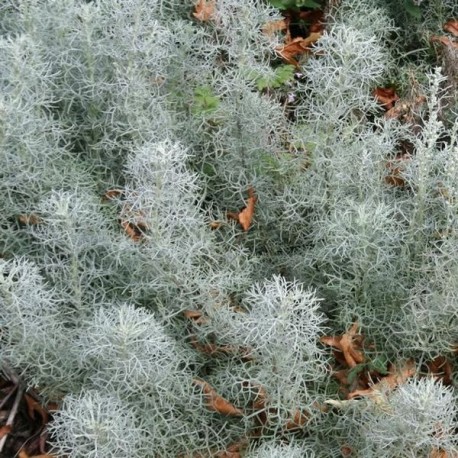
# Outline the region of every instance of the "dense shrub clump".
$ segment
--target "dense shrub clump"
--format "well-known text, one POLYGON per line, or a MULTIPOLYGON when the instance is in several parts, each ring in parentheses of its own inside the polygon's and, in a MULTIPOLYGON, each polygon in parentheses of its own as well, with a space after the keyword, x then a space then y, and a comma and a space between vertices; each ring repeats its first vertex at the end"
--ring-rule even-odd
POLYGON ((279 56, 283 32, 266 33, 265 25, 282 19, 280 11, 262 0, 215 0, 208 18, 197 15, 192 0, 7 0, 0 8, 0 292, 0 357, 48 402, 58 402, 59 408, 49 425, 51 452, 71 457, 199 457, 238 453, 252 458, 341 456, 348 449, 356 456, 376 458, 454 456, 458 453, 456 380, 424 375, 430 361, 452 357, 458 343, 458 131, 450 58, 435 67, 431 35, 440 34, 443 22, 458 14, 455 1, 422 2, 418 9, 400 10, 415 33, 408 45, 425 45, 428 51, 403 48, 406 32, 398 27, 394 2, 379 0, 344 0, 327 5, 326 29, 297 67, 285 67, 279 56), (376 88, 396 85, 410 116, 386 116, 373 94, 376 88), (334 358, 325 343, 335 336, 333 347, 340 346, 357 322, 360 330, 352 335, 353 354, 334 358), (417 369, 390 385, 379 382, 390 372, 392 378, 408 359, 417 369), (370 395, 352 396, 367 373, 370 395), (333 377, 345 368, 345 381, 333 377))

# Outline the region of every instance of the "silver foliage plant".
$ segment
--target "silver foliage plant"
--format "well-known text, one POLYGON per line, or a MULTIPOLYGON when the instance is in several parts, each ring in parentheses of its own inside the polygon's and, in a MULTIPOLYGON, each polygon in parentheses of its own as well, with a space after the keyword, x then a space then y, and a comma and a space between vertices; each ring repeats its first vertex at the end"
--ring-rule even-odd
POLYGON ((458 439, 455 432, 457 408, 455 395, 450 387, 446 387, 433 378, 425 378, 420 380, 412 380, 402 385, 395 391, 390 393, 381 391, 377 400, 356 401, 365 404, 364 408, 360 409, 353 405, 353 416, 351 422, 355 428, 353 439, 349 442, 360 450, 363 456, 388 458, 403 457, 429 457, 440 450, 453 456, 458 452, 458 439))
MULTIPOLYGON (((62 404, 49 426, 52 451, 70 457, 175 457, 220 456, 239 444, 247 457, 337 457, 348 443, 359 457, 428 456, 436 450, 457 454, 456 384, 448 388, 433 379, 416 377, 382 396, 383 405, 359 399, 337 412, 323 412, 322 401, 338 397, 326 351, 319 341, 323 334, 338 334, 358 320, 365 335, 391 360, 412 357, 422 361, 450 354, 458 339, 457 223, 458 125, 441 121, 443 74, 439 68, 421 82, 428 102, 418 114, 417 134, 395 120, 382 119, 372 91, 398 70, 391 48, 396 30, 382 0, 345 0, 328 18, 328 27, 297 75, 280 90, 260 89, 259 81, 271 81, 281 36, 262 33, 264 24, 281 18, 279 11, 260 0, 216 0, 212 20, 200 22, 194 17, 192 0, 7 0, 0 7, 0 153, 0 356, 47 400, 62 404), (394 160, 401 141, 409 141, 417 152, 404 162, 405 190, 387 184, 387 161, 394 160), (249 232, 226 216, 245 206, 252 188, 258 200, 249 232), (215 407, 215 397, 231 404, 237 414, 225 415, 215 407), (285 107, 286 92, 296 100, 293 108, 285 107)), ((453 2, 444 2, 445 11, 456 12, 453 2)))

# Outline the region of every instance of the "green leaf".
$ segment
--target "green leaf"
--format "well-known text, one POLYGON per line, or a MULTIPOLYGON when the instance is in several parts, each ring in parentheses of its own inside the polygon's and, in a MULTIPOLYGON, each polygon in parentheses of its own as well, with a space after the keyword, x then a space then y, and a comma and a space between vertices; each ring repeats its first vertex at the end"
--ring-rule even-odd
POLYGON ((303 7, 315 9, 323 7, 321 4, 314 0, 268 0, 271 5, 280 9, 296 8, 303 7))
POLYGON ((289 2, 282 0, 269 0, 269 2, 271 5, 280 9, 284 9, 288 7, 285 5, 289 2))
POLYGON ((297 1, 295 0, 269 0, 269 2, 271 5, 280 9, 284 9, 293 8, 297 7, 297 1))
POLYGON ((288 81, 292 79, 294 75, 295 67, 291 65, 281 65, 275 69, 273 75, 265 76, 257 76, 254 74, 251 76, 255 79, 257 88, 260 92, 264 89, 279 88, 288 81))
POLYGON ((293 78, 295 70, 295 67, 292 65, 282 65, 275 69, 275 72, 276 76, 275 80, 278 85, 282 85, 293 78))
POLYGON ((348 372, 347 379, 349 384, 352 384, 355 380, 358 374, 364 370, 365 366, 365 364, 361 364, 354 367, 348 372))
POLYGON ((296 2, 296 6, 311 8, 315 9, 320 8, 321 8, 321 5, 315 1, 313 0, 299 0, 296 2))
POLYGON ((421 10, 419 6, 413 3, 413 0, 404 0, 404 7, 407 13, 414 18, 419 20, 422 18, 422 14, 421 10))
POLYGON ((371 369, 376 371, 380 374, 385 375, 389 374, 388 373, 387 367, 388 361, 386 358, 379 356, 372 360, 369 365, 371 369))
POLYGON ((216 171, 214 167, 211 163, 207 162, 205 162, 202 167, 202 172, 205 176, 210 177, 212 177, 216 175, 216 171))
POLYGON ((195 114, 206 114, 210 113, 214 111, 218 108, 219 104, 219 98, 214 95, 210 87, 197 87, 194 91, 194 101, 192 111, 195 114))

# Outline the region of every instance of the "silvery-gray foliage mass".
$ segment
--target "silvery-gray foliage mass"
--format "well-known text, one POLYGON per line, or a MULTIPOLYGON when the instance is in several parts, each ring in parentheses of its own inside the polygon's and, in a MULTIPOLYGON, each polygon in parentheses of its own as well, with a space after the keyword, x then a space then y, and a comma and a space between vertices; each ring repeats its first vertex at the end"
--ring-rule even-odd
MULTIPOLYGON (((280 35, 262 33, 263 24, 282 18, 279 11, 260 0, 216 0, 213 20, 203 23, 192 17, 192 0, 5 0, 0 7, 0 311, 0 357, 17 370, 29 386, 38 386, 44 400, 60 400, 61 406, 50 425, 52 450, 70 457, 212 456, 254 434, 262 414, 267 420, 258 437, 246 445, 246 457, 338 457, 344 445, 363 457, 429 456, 435 449, 457 454, 456 385, 447 387, 432 379, 414 379, 384 395, 383 407, 371 400, 354 400, 349 406, 326 413, 317 407, 325 400, 339 398, 326 349, 319 342, 320 335, 339 335, 357 320, 375 350, 394 362, 410 357, 422 362, 449 353, 458 339, 458 125, 454 111, 442 117, 444 72, 411 62, 403 68, 395 45, 404 32, 396 29, 391 0, 344 0, 328 19, 328 28, 301 69, 301 76, 277 90, 260 90, 259 81, 272 81, 280 35), (413 73, 427 98, 415 131, 395 119, 384 119, 371 91, 397 78, 404 84, 413 73), (416 151, 404 165, 404 188, 389 185, 387 161, 395 159, 401 142, 410 142, 416 151), (209 409, 208 397, 195 380, 206 380, 219 395, 244 412, 240 417, 228 417, 209 409), (251 229, 245 232, 225 213, 241 209, 252 185, 258 200, 251 229), (296 412, 307 412, 307 421, 295 433, 287 425, 296 412), (286 92, 294 92, 294 108, 285 107, 286 92), (183 311, 199 311, 201 320, 184 318, 183 311), (35 224, 24 224, 23 215, 35 215, 35 224), (215 355, 201 349, 219 348, 215 355)), ((420 23, 437 34, 445 20, 458 14, 454 1, 429 2, 420 23)))

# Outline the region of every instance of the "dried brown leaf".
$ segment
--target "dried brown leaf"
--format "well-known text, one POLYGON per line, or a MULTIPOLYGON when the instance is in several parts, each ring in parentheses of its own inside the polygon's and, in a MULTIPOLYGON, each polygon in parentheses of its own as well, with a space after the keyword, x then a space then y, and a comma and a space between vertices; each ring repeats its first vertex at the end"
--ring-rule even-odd
POLYGON ((430 453, 429 458, 452 458, 452 456, 448 454, 448 452, 442 449, 434 448, 430 453))
POLYGON ((255 195, 253 187, 248 188, 248 197, 246 206, 238 213, 232 212, 227 212, 227 217, 233 219, 237 220, 242 227, 244 231, 248 231, 251 225, 255 210, 257 199, 256 195, 255 195))
POLYGON ((106 191, 102 197, 103 200, 107 201, 119 198, 124 194, 124 191, 121 189, 114 188, 106 191))
POLYGON ((281 19, 281 20, 272 21, 268 22, 262 27, 262 31, 265 35, 270 36, 277 32, 283 31, 287 29, 287 23, 285 19, 281 19))
POLYGON ((242 227, 244 231, 248 231, 251 225, 252 219, 254 215, 255 207, 258 198, 254 194, 254 190, 251 186, 248 191, 249 195, 246 207, 239 213, 238 218, 239 222, 242 227))
POLYGON ((128 221, 125 221, 125 220, 120 223, 127 236, 133 240, 135 242, 136 242, 140 241, 143 235, 143 233, 139 226, 128 221))
POLYGON ((196 310, 184 310, 183 313, 185 317, 199 324, 203 323, 207 321, 203 316, 203 312, 196 310))
POLYGON ((441 379, 444 384, 448 385, 452 384, 452 378, 453 370, 451 362, 446 358, 442 356, 439 356, 426 364, 430 372, 435 376, 441 379))
POLYGON ((301 55, 310 51, 311 45, 317 41, 322 36, 321 32, 312 32, 307 38, 299 37, 295 38, 289 42, 282 45, 276 48, 277 54, 285 61, 293 65, 298 66, 298 62, 295 58, 296 56, 301 55))
POLYGON ((200 379, 193 379, 193 384, 199 386, 204 394, 204 397, 206 401, 206 407, 210 410, 214 411, 220 414, 228 416, 242 416, 244 415, 243 411, 234 406, 234 405, 219 395, 218 395, 216 391, 209 383, 204 381, 200 379))
POLYGON ((206 22, 210 20, 214 17, 215 11, 215 0, 198 0, 194 7, 193 16, 197 19, 202 22, 206 22))
POLYGON ((310 24, 308 28, 309 33, 322 32, 325 28, 325 14, 323 10, 310 10, 306 11, 299 11, 299 19, 306 22, 310 24))
POLYGON ((446 31, 452 34, 453 36, 458 37, 458 19, 450 19, 450 20, 446 22, 443 26, 444 31, 446 31))
POLYGON ((27 453, 24 449, 21 449, 18 454, 18 458, 57 458, 55 455, 47 454, 34 455, 32 456, 27 453))
POLYGON ((388 172, 384 177, 386 184, 397 187, 403 187, 406 185, 406 181, 404 175, 405 170, 408 163, 411 159, 411 155, 405 154, 407 155, 402 155, 395 159, 387 161, 385 166, 388 172))
POLYGON ((426 101, 426 97, 424 95, 420 95, 410 100, 400 100, 391 108, 385 113, 385 119, 399 119, 406 123, 414 124, 419 123, 417 119, 418 115, 417 113, 420 108, 426 101))
POLYGON ((294 412, 293 417, 291 420, 289 420, 285 426, 285 429, 289 431, 292 430, 299 429, 305 426, 307 423, 309 419, 309 415, 306 413, 298 409, 294 412))
POLYGON ((351 457, 353 453, 353 449, 348 445, 343 445, 340 450, 343 458, 350 457, 351 457))
POLYGON ((458 49, 458 41, 454 41, 450 38, 445 36, 436 36, 436 35, 431 37, 431 41, 438 42, 447 47, 458 49))
POLYGON ((385 110, 389 110, 394 107, 395 103, 399 100, 399 97, 396 93, 394 88, 387 87, 385 88, 377 87, 373 92, 373 94, 378 103, 383 106, 385 110))
POLYGON ((357 331, 359 326, 357 322, 355 322, 348 331, 341 336, 325 336, 321 337, 320 341, 325 344, 333 347, 342 352, 342 354, 346 363, 350 368, 364 362, 364 356, 360 348, 360 340, 357 331))
POLYGON ((20 215, 19 214, 17 218, 18 222, 24 225, 35 225, 40 224, 43 222, 41 218, 37 215, 33 213, 32 214, 26 215, 27 214, 20 215))
POLYGON ((26 393, 24 395, 24 399, 26 403, 27 407, 28 414, 31 419, 35 419, 35 415, 36 413, 40 416, 42 420, 42 424, 44 425, 49 421, 49 416, 47 410, 35 399, 30 395, 26 393))
POLYGON ((218 229, 222 227, 223 223, 222 221, 217 221, 217 220, 215 221, 211 221, 209 224, 210 228, 213 230, 214 230, 218 229))
POLYGON ((0 439, 7 435, 11 432, 12 428, 12 426, 10 425, 5 425, 0 427, 0 439))
POLYGON ((416 371, 415 362, 411 359, 406 362, 403 367, 399 368, 399 369, 394 366, 391 367, 388 375, 384 377, 378 382, 374 384, 369 388, 364 390, 355 390, 348 395, 348 398, 351 399, 358 396, 377 397, 379 392, 392 391, 399 385, 405 382, 409 378, 415 375, 416 371))

